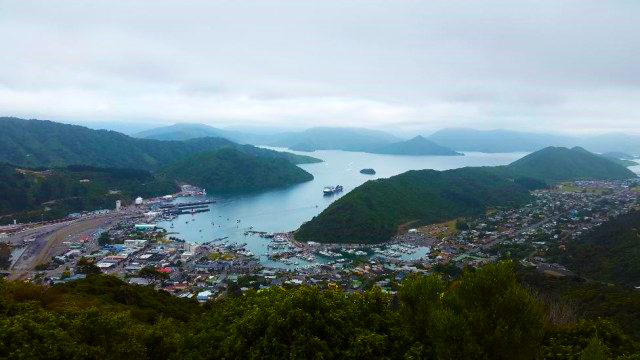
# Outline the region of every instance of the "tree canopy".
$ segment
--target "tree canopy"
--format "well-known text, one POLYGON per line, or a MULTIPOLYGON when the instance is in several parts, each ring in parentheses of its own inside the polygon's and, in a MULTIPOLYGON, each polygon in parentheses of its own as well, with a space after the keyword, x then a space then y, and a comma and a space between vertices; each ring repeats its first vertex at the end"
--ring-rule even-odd
POLYGON ((148 287, 128 285, 112 276, 95 275, 65 284, 45 287, 22 282, 0 281, 0 358, 51 359, 357 359, 365 358, 376 359, 577 359, 586 354, 628 359, 639 350, 638 343, 610 320, 584 320, 558 326, 547 319, 548 308, 518 284, 510 263, 501 263, 465 273, 450 283, 436 275, 408 277, 402 282, 397 295, 388 294, 377 288, 361 293, 348 294, 339 290, 323 290, 304 286, 292 289, 273 288, 261 291, 250 291, 241 296, 198 305, 194 300, 181 299, 148 287))

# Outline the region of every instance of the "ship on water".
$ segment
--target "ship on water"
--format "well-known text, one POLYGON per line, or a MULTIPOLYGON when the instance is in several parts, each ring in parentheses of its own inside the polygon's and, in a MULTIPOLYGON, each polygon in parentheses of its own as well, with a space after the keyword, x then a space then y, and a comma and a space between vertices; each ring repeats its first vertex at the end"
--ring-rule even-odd
POLYGON ((330 195, 336 193, 342 192, 343 191, 343 187, 341 185, 337 185, 335 186, 328 186, 323 189, 324 196, 325 195, 330 195))

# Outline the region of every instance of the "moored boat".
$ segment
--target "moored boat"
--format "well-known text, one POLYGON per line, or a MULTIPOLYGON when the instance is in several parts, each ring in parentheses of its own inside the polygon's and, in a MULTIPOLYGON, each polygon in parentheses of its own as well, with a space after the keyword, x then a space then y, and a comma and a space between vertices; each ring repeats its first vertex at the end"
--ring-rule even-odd
POLYGON ((328 186, 323 189, 323 191, 324 195, 328 195, 336 193, 341 192, 343 191, 343 187, 341 185, 337 185, 335 186, 328 186))

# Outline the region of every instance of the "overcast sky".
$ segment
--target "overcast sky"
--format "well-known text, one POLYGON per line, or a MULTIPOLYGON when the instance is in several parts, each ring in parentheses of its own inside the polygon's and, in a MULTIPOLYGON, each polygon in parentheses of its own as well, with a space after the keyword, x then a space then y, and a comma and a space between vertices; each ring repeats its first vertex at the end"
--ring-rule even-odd
POLYGON ((62 121, 181 122, 200 122, 222 127, 234 125, 263 125, 309 127, 323 125, 352 126, 426 132, 445 127, 501 128, 545 132, 640 132, 640 0, 515 1, 509 0, 378 1, 374 0, 270 1, 114 1, 56 1, 0 0, 0 112, 4 115, 62 121))

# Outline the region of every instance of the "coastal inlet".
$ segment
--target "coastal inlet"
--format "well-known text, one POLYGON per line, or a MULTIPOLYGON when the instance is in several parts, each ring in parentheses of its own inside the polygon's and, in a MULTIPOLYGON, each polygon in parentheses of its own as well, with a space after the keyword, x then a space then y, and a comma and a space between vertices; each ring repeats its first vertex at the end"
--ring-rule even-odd
MULTIPOLYGON (((206 205, 210 211, 180 215, 172 221, 160 221, 156 224, 188 242, 203 243, 223 238, 231 243, 246 244, 246 249, 260 258, 264 265, 289 267, 308 265, 313 262, 296 256, 289 265, 270 259, 268 254, 273 254, 275 249, 269 248, 270 240, 246 232, 252 230, 270 233, 286 233, 296 230, 302 223, 310 220, 337 199, 368 180, 393 176, 410 170, 427 169, 443 170, 468 166, 485 166, 506 165, 527 154, 521 153, 494 154, 474 153, 467 153, 463 156, 400 156, 338 151, 316 151, 310 154, 325 161, 321 163, 299 165, 314 176, 314 180, 292 186, 265 191, 188 197, 173 200, 174 205, 199 201, 212 201, 206 205), (323 189, 338 184, 342 185, 344 191, 325 195, 323 189), (369 167, 376 169, 376 175, 361 175, 358 170, 369 167)), ((400 253, 402 257, 409 256, 418 258, 427 254, 427 247, 423 247, 412 254, 400 253)), ((325 257, 316 255, 316 260, 322 261, 325 257)), ((336 261, 331 257, 326 257, 326 261, 336 261)))

